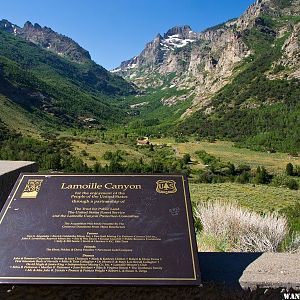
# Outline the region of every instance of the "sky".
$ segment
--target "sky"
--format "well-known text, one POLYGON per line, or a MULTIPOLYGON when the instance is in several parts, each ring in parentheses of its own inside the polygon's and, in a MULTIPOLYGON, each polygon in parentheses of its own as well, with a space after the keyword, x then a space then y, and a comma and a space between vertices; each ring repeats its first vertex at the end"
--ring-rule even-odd
POLYGON ((45 26, 50 27, 55 31, 70 37, 91 53, 92 59, 109 70, 118 66, 123 61, 133 57, 142 51, 146 43, 150 41, 159 33, 163 34, 169 29, 175 26, 190 25, 194 31, 198 32, 233 18, 241 15, 254 0, 125 0, 26 0, 2 1, 0 12, 0 19, 6 19, 15 24, 22 26, 27 20, 45 26))

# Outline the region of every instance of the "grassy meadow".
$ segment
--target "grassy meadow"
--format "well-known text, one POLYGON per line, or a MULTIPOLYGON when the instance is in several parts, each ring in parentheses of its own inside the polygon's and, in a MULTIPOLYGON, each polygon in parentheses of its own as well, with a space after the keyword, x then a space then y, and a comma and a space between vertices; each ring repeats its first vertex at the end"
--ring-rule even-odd
POLYGON ((100 164, 104 165, 109 163, 109 161, 103 158, 105 152, 110 151, 122 151, 126 152, 126 159, 135 159, 146 158, 143 154, 132 147, 122 144, 109 144, 101 142, 97 142, 93 144, 88 144, 78 141, 72 142, 73 148, 73 152, 76 156, 80 156, 84 161, 87 165, 91 166, 94 162, 93 158, 95 158, 100 164), (83 151, 87 152, 87 156, 82 155, 83 151))
MULTIPOLYGON (((225 141, 217 141, 212 143, 205 141, 196 141, 191 138, 189 142, 181 143, 176 143, 174 138, 149 139, 154 146, 160 146, 165 145, 173 153, 175 157, 181 158, 187 153, 191 155, 192 162, 189 166, 193 169, 205 168, 205 166, 198 157, 196 152, 203 150, 212 155, 219 158, 223 161, 230 162, 238 166, 239 165, 246 164, 253 168, 260 166, 264 166, 268 171, 275 174, 277 173, 284 172, 287 164, 291 163, 296 165, 300 165, 300 158, 290 157, 289 153, 272 153, 255 151, 244 148, 235 147, 233 142, 225 141)), ((84 138, 79 138, 72 142, 73 152, 75 155, 80 156, 90 166, 93 162, 90 157, 95 157, 98 162, 102 164, 108 164, 107 160, 103 159, 103 156, 106 151, 115 151, 119 150, 127 152, 126 158, 130 160, 134 160, 142 158, 147 160, 147 156, 143 150, 143 147, 118 141, 114 142, 111 139, 114 134, 107 133, 110 140, 109 142, 97 138, 91 143, 87 143, 84 138), (82 150, 86 151, 88 155, 83 157, 81 154, 82 150)))
MULTIPOLYGON (((191 156, 193 161, 198 161, 197 155, 195 153, 196 151, 203 150, 216 157, 222 160, 231 162, 236 165, 245 164, 252 166, 250 167, 264 166, 271 172, 277 173, 285 170, 287 164, 291 162, 294 164, 300 164, 300 158, 290 158, 287 153, 273 153, 254 151, 244 148, 239 148, 235 147, 233 142, 223 141, 217 141, 213 143, 202 141, 191 141, 184 143, 176 143, 173 138, 167 138, 163 139, 156 139, 152 140, 153 144, 166 144, 172 148, 176 149, 177 155, 182 157, 185 153, 189 153, 191 156)), ((194 165, 196 167, 204 167, 203 163, 199 162, 194 165)))

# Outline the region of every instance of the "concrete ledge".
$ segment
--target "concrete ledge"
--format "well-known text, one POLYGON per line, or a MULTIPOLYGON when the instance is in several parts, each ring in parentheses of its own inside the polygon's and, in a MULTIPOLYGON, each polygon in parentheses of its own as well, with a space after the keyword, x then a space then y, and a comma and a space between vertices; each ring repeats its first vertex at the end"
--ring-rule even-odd
POLYGON ((2 208, 20 173, 25 172, 31 173, 39 171, 38 170, 38 166, 35 162, 23 161, 0 161, 0 209, 2 208))
POLYGON ((284 288, 289 289, 300 290, 300 254, 278 253, 265 253, 260 256, 247 267, 243 273, 239 281, 242 288, 254 290, 258 288, 284 288))

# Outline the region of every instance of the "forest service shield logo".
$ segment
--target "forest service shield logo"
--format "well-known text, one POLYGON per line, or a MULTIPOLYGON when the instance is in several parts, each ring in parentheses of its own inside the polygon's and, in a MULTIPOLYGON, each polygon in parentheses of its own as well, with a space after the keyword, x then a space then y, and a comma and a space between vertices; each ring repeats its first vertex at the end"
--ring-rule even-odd
POLYGON ((21 195, 21 199, 33 199, 37 198, 38 193, 40 190, 43 180, 29 179, 21 195))
POLYGON ((174 180, 158 180, 156 183, 156 190, 158 193, 165 194, 172 194, 177 192, 176 183, 174 180))

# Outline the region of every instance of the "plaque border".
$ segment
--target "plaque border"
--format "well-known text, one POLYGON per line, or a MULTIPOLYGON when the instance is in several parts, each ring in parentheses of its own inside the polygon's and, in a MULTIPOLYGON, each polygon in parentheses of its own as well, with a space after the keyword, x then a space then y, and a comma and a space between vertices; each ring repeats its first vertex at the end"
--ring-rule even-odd
POLYGON ((98 177, 125 177, 123 176, 132 177, 174 177, 181 178, 185 203, 186 216, 188 229, 190 246, 192 263, 194 276, 190 278, 183 278, 179 277, 173 278, 169 278, 165 277, 161 278, 157 277, 151 278, 115 278, 107 277, 109 278, 101 277, 42 277, 34 276, 26 277, 28 276, 18 277, 0 277, 0 280, 54 280, 52 281, 59 280, 75 280, 73 281, 79 280, 86 281, 84 280, 97 281, 112 281, 112 283, 115 281, 183 281, 195 281, 200 280, 200 272, 198 277, 197 274, 197 269, 195 263, 195 259, 198 263, 198 259, 194 254, 198 251, 195 251, 192 237, 191 226, 191 220, 193 223, 193 216, 189 215, 191 208, 188 203, 187 198, 187 193, 185 181, 187 180, 185 175, 165 174, 117 174, 72 174, 37 174, 26 174, 22 173, 24 174, 20 174, 18 179, 14 186, 12 195, 9 196, 7 203, 5 203, 5 208, 3 212, 1 210, 0 227, 2 223, 19 188, 25 177, 64 177, 69 176, 77 177, 84 176, 89 177, 93 176, 98 177))

